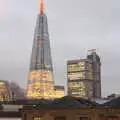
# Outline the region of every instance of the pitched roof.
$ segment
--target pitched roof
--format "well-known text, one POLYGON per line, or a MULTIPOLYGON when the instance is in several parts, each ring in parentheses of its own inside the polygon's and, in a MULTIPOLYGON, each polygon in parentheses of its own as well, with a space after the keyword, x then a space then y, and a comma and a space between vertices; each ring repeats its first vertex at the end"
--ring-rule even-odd
POLYGON ((26 109, 39 108, 37 109, 42 108, 51 108, 49 109, 57 108, 55 109, 59 108, 57 109, 62 108, 73 108, 71 109, 76 108, 90 108, 97 107, 98 105, 97 103, 93 102, 90 101, 82 98, 77 98, 69 96, 65 96, 65 97, 59 99, 51 100, 42 99, 38 100, 22 100, 12 101, 4 103, 4 104, 8 105, 6 104, 15 105, 23 105, 23 108, 26 109))
POLYGON ((79 98, 80 99, 76 98, 70 96, 66 96, 60 99, 57 99, 55 100, 51 103, 52 107, 59 108, 90 108, 94 106, 95 106, 95 104, 85 99, 79 98))
POLYGON ((71 109, 76 108, 91 108, 97 106, 97 103, 89 102, 91 101, 80 98, 79 99, 77 98, 72 97, 68 96, 66 96, 64 97, 59 99, 51 100, 39 100, 39 101, 37 104, 36 101, 34 105, 32 101, 31 100, 32 104, 28 104, 24 105, 24 109, 30 109, 32 107, 39 108, 37 109, 42 108, 53 108, 51 109, 56 108, 56 109, 63 108, 73 108, 71 109))

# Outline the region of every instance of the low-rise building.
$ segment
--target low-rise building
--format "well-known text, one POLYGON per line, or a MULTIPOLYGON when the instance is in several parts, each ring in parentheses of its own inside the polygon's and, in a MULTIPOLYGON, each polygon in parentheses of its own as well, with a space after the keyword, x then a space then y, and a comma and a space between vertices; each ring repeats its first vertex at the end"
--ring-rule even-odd
POLYGON ((6 81, 0 80, 0 101, 10 101, 11 99, 11 95, 10 92, 11 94, 8 83, 6 81))
POLYGON ((75 98, 68 96, 67 96, 60 99, 50 100, 41 99, 41 100, 23 100, 9 102, 3 105, 2 104, 4 103, 1 103, 0 110, 0 120, 120 120, 120 98, 115 99, 109 102, 105 103, 101 105, 94 102, 92 102, 88 100, 80 98, 75 98), (9 109, 6 109, 7 108, 9 109))

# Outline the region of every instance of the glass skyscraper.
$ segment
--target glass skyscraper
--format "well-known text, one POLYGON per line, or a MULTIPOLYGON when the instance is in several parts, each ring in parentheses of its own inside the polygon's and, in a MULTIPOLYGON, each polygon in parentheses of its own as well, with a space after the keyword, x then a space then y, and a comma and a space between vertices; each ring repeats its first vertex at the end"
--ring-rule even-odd
POLYGON ((44 12, 44 2, 45 1, 41 0, 40 5, 40 12, 38 13, 37 20, 34 37, 31 60, 30 69, 28 80, 27 97, 33 99, 45 98, 49 98, 53 96, 53 88, 54 90, 53 83, 53 71, 51 55, 50 47, 50 43, 48 30, 47 17, 44 12))
POLYGON ((44 0, 41 0, 40 3, 40 10, 37 17, 37 21, 35 30, 33 46, 32 51, 31 61, 29 75, 28 79, 27 96, 30 99, 39 99, 43 98, 48 99, 57 97, 56 96, 56 91, 54 85, 53 76, 53 72, 52 61, 51 54, 50 43, 48 30, 47 17, 44 11, 44 0))

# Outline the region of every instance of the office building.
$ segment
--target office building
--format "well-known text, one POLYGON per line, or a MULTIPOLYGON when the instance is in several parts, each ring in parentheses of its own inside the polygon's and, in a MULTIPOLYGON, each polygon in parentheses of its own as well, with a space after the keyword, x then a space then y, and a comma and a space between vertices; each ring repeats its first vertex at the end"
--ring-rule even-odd
POLYGON ((92 69, 93 83, 94 83, 93 86, 93 98, 97 99, 95 98, 101 98, 101 63, 100 58, 96 52, 96 50, 92 49, 94 50, 89 50, 88 52, 87 59, 92 62, 92 69))
POLYGON ((68 91, 68 95, 75 97, 79 97, 89 99, 93 99, 100 98, 101 96, 101 64, 99 56, 97 55, 95 50, 89 51, 89 54, 88 54, 86 59, 74 60, 69 60, 67 63, 67 75, 68 91))

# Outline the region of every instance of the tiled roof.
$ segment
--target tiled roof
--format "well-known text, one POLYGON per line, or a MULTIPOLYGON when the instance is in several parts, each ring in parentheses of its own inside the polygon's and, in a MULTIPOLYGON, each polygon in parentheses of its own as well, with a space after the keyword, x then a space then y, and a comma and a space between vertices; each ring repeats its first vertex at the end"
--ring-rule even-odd
MULTIPOLYGON (((66 96, 64 97, 59 99, 51 100, 42 99, 40 100, 21 100, 13 101, 4 103, 0 103, 3 104, 8 105, 6 104, 13 105, 22 105, 23 107, 23 109, 27 109, 28 110, 33 108, 40 109, 59 109, 66 108, 70 109, 77 108, 75 109, 79 108, 77 109, 92 108, 120 108, 120 97, 117 98, 103 104, 98 104, 94 102, 81 98, 75 98, 70 96, 66 96)), ((0 110, 2 110, 2 106, 0 106, 0 110)))
POLYGON ((97 103, 93 102, 90 101, 82 98, 75 98, 70 96, 66 96, 64 97, 59 99, 51 100, 42 99, 40 100, 20 100, 3 103, 5 104, 8 105, 6 104, 15 105, 23 105, 23 108, 26 109, 30 109, 34 107, 35 108, 39 108, 37 109, 42 108, 51 108, 49 109, 56 108, 90 108, 97 107, 98 105, 97 103))

